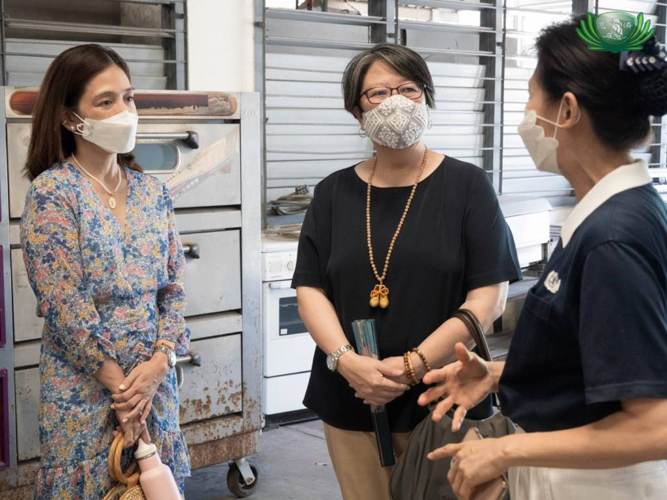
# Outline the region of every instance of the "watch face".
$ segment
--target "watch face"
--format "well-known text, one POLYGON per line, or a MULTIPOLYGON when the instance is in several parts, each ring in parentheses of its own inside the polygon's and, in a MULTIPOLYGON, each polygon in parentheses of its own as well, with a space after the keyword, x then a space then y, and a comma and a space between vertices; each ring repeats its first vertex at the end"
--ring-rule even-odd
POLYGON ((336 364, 333 357, 330 355, 328 355, 326 359, 328 369, 333 372, 334 370, 335 372, 336 364))
POLYGON ((171 368, 172 368, 175 366, 176 362, 176 355, 174 351, 169 351, 168 359, 168 363, 171 368))

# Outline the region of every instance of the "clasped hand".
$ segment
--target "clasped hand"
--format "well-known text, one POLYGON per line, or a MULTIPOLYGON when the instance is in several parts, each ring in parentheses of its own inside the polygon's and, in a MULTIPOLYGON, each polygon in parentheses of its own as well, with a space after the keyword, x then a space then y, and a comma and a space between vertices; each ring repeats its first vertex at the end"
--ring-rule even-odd
POLYGON ((149 361, 141 363, 135 367, 119 386, 119 392, 112 395, 113 403, 111 407, 115 410, 117 419, 120 425, 117 431, 122 429, 125 435, 124 448, 134 445, 140 436, 144 441, 150 442, 146 427, 146 420, 150 413, 153 400, 160 384, 165 380, 168 369, 168 365, 158 356, 165 356, 160 353, 155 355, 149 361))
POLYGON ((405 371, 379 360, 349 352, 343 355, 339 360, 338 370, 354 390, 357 398, 363 399, 365 404, 382 406, 392 401, 409 389, 409 385, 392 380, 400 378, 405 371))

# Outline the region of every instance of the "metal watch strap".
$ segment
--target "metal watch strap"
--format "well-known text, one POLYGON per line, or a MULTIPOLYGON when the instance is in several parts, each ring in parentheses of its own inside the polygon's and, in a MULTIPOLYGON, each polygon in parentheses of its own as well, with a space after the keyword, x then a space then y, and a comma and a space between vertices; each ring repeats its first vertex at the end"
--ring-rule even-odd
POLYGON ((168 349, 175 351, 175 349, 168 341, 164 340, 160 339, 162 340, 157 340, 154 344, 154 348, 161 345, 165 346, 168 349))
POLYGON ((347 344, 343 346, 332 352, 330 355, 333 359, 337 361, 344 353, 354 349, 351 344, 347 344))
POLYGON ((173 368, 172 361, 174 357, 175 359, 175 351, 167 346, 163 344, 160 344, 155 346, 154 351, 155 352, 159 351, 166 355, 168 359, 168 363, 170 368, 173 368))

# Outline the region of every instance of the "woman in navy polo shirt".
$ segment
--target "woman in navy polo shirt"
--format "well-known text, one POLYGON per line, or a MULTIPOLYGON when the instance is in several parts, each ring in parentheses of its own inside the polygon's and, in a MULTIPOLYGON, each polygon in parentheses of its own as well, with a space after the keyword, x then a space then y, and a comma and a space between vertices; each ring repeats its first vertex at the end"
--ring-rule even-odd
POLYGON ((578 203, 562 228, 561 238, 538 284, 529 292, 506 362, 485 363, 459 343, 456 347, 458 361, 425 376, 424 383, 440 383, 421 396, 420 405, 448 395, 435 409, 432 417, 438 421, 454 404, 458 405, 453 425, 456 430, 468 409, 491 391, 499 391, 502 410, 525 432, 502 438, 446 446, 431 453, 430 458, 454 457, 449 477, 459 498, 469 499, 476 486, 508 471, 512 500, 606 500, 667 498, 667 280, 667 211, 663 200, 651 185, 652 177, 645 162, 633 160, 629 152, 651 138, 651 117, 667 114, 667 75, 666 50, 653 39, 639 52, 616 54, 590 51, 575 32, 579 18, 546 28, 537 39, 538 65, 531 82, 526 117, 518 130, 539 170, 563 174, 575 189, 578 203))

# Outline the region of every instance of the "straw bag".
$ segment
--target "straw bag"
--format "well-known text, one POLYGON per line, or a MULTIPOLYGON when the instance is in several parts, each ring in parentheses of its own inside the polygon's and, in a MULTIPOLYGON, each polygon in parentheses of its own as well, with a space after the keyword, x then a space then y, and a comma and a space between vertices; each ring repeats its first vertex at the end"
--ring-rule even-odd
POLYGON ((137 470, 137 463, 133 460, 128 469, 124 472, 121 465, 121 459, 123 448, 124 434, 120 431, 116 436, 111 446, 108 459, 109 473, 111 480, 119 484, 113 487, 102 500, 147 500, 139 484, 139 478, 140 474, 137 470))
MULTIPOLYGON (((437 423, 433 422, 430 415, 420 422, 411 435, 407 448, 398 461, 392 473, 390 481, 390 500, 457 500, 447 478, 452 458, 435 461, 428 460, 426 456, 430 451, 450 443, 460 443, 468 430, 476 427, 483 438, 507 436, 516 432, 516 428, 512 421, 500 412, 496 400, 496 411, 490 416, 482 420, 465 418, 459 431, 455 433, 451 431, 452 419, 450 415, 446 415, 437 423)), ((490 351, 481 325, 475 315, 469 310, 461 309, 452 316, 459 318, 467 327, 479 350, 480 357, 487 361, 492 361, 490 351)))

